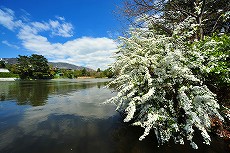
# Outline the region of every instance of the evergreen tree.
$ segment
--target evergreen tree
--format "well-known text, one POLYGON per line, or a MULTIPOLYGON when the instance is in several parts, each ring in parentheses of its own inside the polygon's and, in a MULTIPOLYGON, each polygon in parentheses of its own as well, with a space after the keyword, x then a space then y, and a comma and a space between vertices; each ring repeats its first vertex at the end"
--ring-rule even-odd
POLYGON ((17 57, 17 61, 18 61, 16 65, 17 69, 17 71, 21 79, 29 79, 32 74, 32 71, 30 61, 28 56, 23 56, 19 55, 18 59, 17 57))
POLYGON ((18 62, 16 66, 17 68, 17 70, 21 79, 43 79, 50 78, 50 72, 47 59, 43 56, 42 55, 32 54, 32 55, 28 57, 29 56, 23 56, 19 55, 18 59, 17 57, 18 62))
POLYGON ((4 61, 0 61, 0 68, 5 68, 6 66, 4 61))

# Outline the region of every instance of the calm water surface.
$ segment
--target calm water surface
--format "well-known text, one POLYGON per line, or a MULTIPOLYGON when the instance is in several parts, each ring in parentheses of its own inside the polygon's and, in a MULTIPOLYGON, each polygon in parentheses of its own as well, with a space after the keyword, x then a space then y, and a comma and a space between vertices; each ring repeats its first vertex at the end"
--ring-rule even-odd
POLYGON ((0 82, 0 153, 173 153, 182 152, 191 153, 195 152, 200 153, 226 153, 230 151, 227 143, 220 139, 215 137, 212 138, 213 142, 210 146, 203 145, 199 136, 196 137, 196 142, 198 142, 199 150, 192 150, 188 143, 184 145, 176 145, 171 142, 160 147, 157 147, 157 143, 154 135, 150 135, 143 141, 138 140, 139 136, 142 134, 143 130, 137 127, 132 127, 123 123, 120 115, 116 113, 115 106, 111 104, 101 105, 105 100, 115 95, 110 89, 104 89, 106 79, 90 79, 88 80, 61 80, 39 81, 27 81, 5 82, 0 82))

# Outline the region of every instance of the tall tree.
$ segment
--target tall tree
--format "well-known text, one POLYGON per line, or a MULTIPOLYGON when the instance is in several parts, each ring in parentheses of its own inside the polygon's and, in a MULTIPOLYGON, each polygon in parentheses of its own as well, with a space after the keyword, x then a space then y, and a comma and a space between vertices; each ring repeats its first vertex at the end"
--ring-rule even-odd
POLYGON ((87 72, 86 68, 84 68, 81 70, 82 76, 87 76, 87 72))
POLYGON ((49 78, 50 76, 50 72, 47 59, 43 56, 42 55, 32 54, 30 57, 26 56, 20 56, 19 54, 19 58, 16 59, 18 60, 17 67, 18 71, 21 78, 24 79, 30 79, 28 78, 36 79, 40 79, 49 78))
POLYGON ((32 77, 36 79, 40 79, 45 77, 44 76, 49 74, 49 67, 47 59, 43 56, 42 55, 32 54, 30 57, 29 61, 30 61, 32 71, 33 71, 32 77))
POLYGON ((31 75, 31 70, 32 72, 30 61, 28 56, 23 56, 19 55, 19 57, 17 59, 18 63, 16 65, 17 69, 17 73, 18 72, 21 79, 29 79, 29 78, 31 75))
POLYGON ((6 67, 5 62, 1 60, 0 63, 0 68, 5 68, 6 67))
MULTIPOLYGON (((185 19, 190 16, 195 18, 195 24, 197 24, 197 30, 194 37, 198 39, 203 39, 203 35, 209 35, 215 32, 219 33, 223 31, 226 33, 230 33, 230 27, 229 29, 230 24, 229 20, 224 20, 225 13, 230 11, 230 0, 125 0, 123 7, 123 12, 125 16, 129 17, 132 22, 136 17, 145 15, 146 17, 144 21, 152 22, 150 28, 158 29, 158 31, 162 32, 170 36, 171 36, 177 24, 178 24, 185 19)), ((137 25, 140 26, 140 24, 137 25)))

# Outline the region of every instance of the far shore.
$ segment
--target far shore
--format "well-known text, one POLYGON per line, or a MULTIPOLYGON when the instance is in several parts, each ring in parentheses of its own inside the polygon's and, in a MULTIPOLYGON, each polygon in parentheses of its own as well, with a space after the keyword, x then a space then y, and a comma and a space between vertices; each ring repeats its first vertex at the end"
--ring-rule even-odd
MULTIPOLYGON (((101 78, 87 77, 77 77, 79 78, 71 79, 65 78, 61 78, 49 79, 52 80, 57 80, 55 81, 64 80, 68 80, 66 79, 71 80, 77 80, 77 79, 81 80, 82 78, 82 80, 93 79, 110 79, 108 78, 101 78)), ((9 81, 16 81, 21 79, 19 78, 0 78, 0 82, 9 81)))
POLYGON ((19 80, 19 78, 0 78, 0 81, 14 81, 19 80))

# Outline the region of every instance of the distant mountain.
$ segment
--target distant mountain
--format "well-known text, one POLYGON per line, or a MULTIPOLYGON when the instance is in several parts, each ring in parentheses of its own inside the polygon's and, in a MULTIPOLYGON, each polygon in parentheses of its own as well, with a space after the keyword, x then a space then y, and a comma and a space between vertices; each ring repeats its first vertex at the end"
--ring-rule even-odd
POLYGON ((77 65, 67 63, 59 62, 48 62, 48 64, 53 66, 54 67, 61 69, 66 69, 77 70, 81 70, 85 68, 87 71, 95 71, 92 69, 80 66, 75 66, 77 65))
MULTIPOLYGON (((56 68, 63 69, 79 70, 84 69, 84 68, 88 71, 95 71, 92 69, 80 66, 75 66, 77 65, 67 63, 59 62, 48 62, 49 65, 51 65, 56 68)), ((0 58, 0 61, 5 61, 5 63, 10 64, 16 64, 17 62, 17 58, 0 58)))
POLYGON ((16 64, 17 62, 17 58, 0 58, 0 61, 3 61, 8 64, 16 64))

